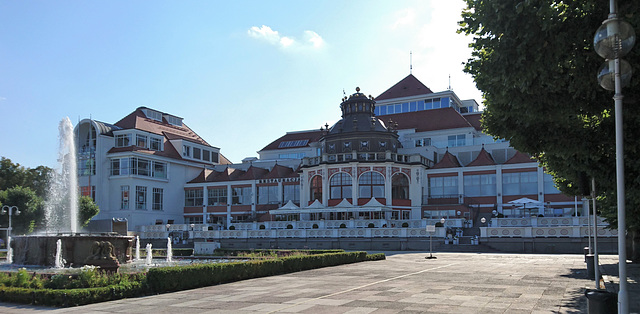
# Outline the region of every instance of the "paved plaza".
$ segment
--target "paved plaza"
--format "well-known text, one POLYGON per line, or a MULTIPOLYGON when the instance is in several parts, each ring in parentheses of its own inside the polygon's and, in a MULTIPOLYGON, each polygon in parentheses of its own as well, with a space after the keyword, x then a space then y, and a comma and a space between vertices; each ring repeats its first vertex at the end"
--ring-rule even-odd
MULTIPOLYGON (((583 255, 536 255, 512 254, 436 253, 437 259, 424 259, 429 253, 401 252, 386 252, 388 258, 384 261, 366 262, 325 268, 283 275, 249 280, 179 292, 131 299, 127 299, 70 308, 58 309, 0 303, 1 313, 138 313, 289 313, 293 312, 312 313, 413 313, 424 312, 447 313, 587 313, 587 301, 584 295, 585 288, 594 288, 595 282, 586 278, 586 266, 583 255)), ((639 265, 629 265, 630 310, 637 313, 640 309, 639 265)), ((617 255, 601 256, 602 269, 611 272, 617 271, 617 255)), ((615 288, 616 277, 606 273, 605 281, 615 288)))

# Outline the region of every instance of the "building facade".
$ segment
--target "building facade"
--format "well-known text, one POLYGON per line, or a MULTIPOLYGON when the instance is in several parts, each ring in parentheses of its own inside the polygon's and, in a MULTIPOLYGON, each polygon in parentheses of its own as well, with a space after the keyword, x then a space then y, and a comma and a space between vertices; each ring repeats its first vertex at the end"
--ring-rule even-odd
POLYGON ((184 208, 184 184, 193 178, 204 168, 228 162, 219 152, 219 148, 211 146, 184 123, 182 118, 145 107, 140 107, 116 123, 112 124, 84 118, 75 128, 77 142, 79 186, 82 195, 91 196, 100 208, 100 213, 92 220, 96 221, 127 220, 131 230, 138 226, 159 223, 182 223, 184 208))

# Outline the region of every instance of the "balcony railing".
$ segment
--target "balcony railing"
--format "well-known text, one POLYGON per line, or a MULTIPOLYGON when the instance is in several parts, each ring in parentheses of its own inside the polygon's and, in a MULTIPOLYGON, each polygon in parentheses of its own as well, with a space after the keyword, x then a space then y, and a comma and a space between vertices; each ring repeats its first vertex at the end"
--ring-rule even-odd
POLYGON ((406 155, 387 152, 383 153, 377 152, 368 153, 364 152, 357 153, 355 151, 351 153, 329 154, 323 154, 322 156, 312 157, 306 157, 302 159, 303 166, 315 166, 320 164, 335 163, 343 163, 356 161, 365 162, 386 162, 390 161, 394 162, 410 164, 416 163, 431 167, 434 163, 430 159, 418 154, 406 155))

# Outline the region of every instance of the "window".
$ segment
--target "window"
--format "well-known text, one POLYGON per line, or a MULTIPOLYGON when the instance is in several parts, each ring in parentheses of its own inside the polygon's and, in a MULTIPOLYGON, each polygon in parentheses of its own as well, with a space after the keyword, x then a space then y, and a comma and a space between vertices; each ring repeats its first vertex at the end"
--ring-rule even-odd
POLYGON ((429 196, 434 197, 451 196, 458 195, 458 176, 449 176, 447 177, 433 177, 429 178, 429 196))
POLYGON ((203 204, 203 190, 201 189, 193 189, 191 190, 185 190, 185 206, 189 207, 190 206, 202 206, 203 204))
POLYGON ((218 188, 208 189, 208 205, 216 206, 217 205, 226 205, 227 203, 227 189, 228 188, 224 187, 222 188, 218 188))
POLYGON ((151 172, 151 161, 143 159, 137 158, 132 158, 133 164, 133 172, 131 173, 143 176, 150 176, 151 172))
POLYGON ((95 200, 95 190, 96 192, 95 186, 83 186, 80 188, 81 196, 87 196, 91 197, 94 202, 95 200))
POLYGON ((392 178, 392 199, 409 199, 409 181, 407 177, 403 174, 395 174, 392 178))
POLYGON ((557 188, 554 182, 553 178, 550 174, 544 173, 543 177, 544 181, 544 193, 547 194, 557 194, 561 193, 557 188))
POLYGON ((205 161, 210 161, 211 157, 210 159, 210 151, 206 150, 202 150, 202 159, 205 161))
POLYGON ((211 152, 211 160, 213 163, 217 163, 218 161, 218 153, 216 152, 211 152))
POLYGON ((433 145, 431 143, 431 138, 424 138, 422 142, 423 144, 423 146, 429 146, 433 145))
POLYGON ((155 178, 160 178, 165 179, 167 178, 166 163, 153 161, 153 171, 152 176, 155 178))
POLYGON ((148 146, 148 137, 144 135, 137 134, 136 137, 136 146, 144 148, 147 148, 148 146))
POLYGON ((136 196, 135 200, 136 204, 136 209, 141 210, 146 210, 147 206, 146 207, 147 202, 146 197, 147 199, 147 187, 141 186, 136 186, 136 196))
POLYGON ((187 216, 189 217, 185 217, 185 224, 203 224, 203 220, 204 221, 202 216, 187 216))
POLYGON ((496 196, 496 174, 485 174, 483 175, 468 175, 464 176, 464 194, 467 196, 496 196))
POLYGON ((161 188, 153 188, 153 197, 152 210, 163 210, 163 189, 161 188))
POLYGON ((294 202, 294 203, 299 205, 300 201, 300 185, 295 184, 297 185, 283 185, 283 201, 285 204, 290 201, 294 202))
POLYGON ((232 187, 232 205, 251 205, 252 203, 251 196, 252 188, 250 187, 232 187))
POLYGON ((96 174, 95 163, 95 158, 78 158, 78 175, 81 176, 87 176, 94 175, 96 174))
POLYGON ((359 198, 373 198, 371 197, 380 198, 384 198, 384 184, 385 186, 384 177, 380 173, 371 171, 370 172, 366 172, 360 176, 359 181, 359 198))
POLYGON ((174 125, 178 126, 182 126, 182 119, 177 117, 166 115, 165 117, 168 123, 174 125))
POLYGON ((258 204, 276 204, 279 202, 278 193, 278 188, 277 184, 272 186, 259 186, 258 189, 258 204))
POLYGON ((111 175, 113 176, 134 174, 132 175, 147 176, 156 178, 167 179, 167 164, 163 162, 160 162, 134 157, 128 158, 115 158, 111 160, 111 175))
POLYGON ((279 159, 302 159, 307 154, 303 153, 289 153, 285 154, 279 154, 279 159))
POLYGON ((158 121, 162 121, 162 113, 146 108, 148 109, 143 109, 143 111, 147 117, 148 118, 158 121))
POLYGON ((415 147, 421 147, 423 146, 423 142, 422 139, 417 139, 419 140, 415 140, 415 147))
POLYGON ((537 194, 537 186, 538 188, 537 179, 537 172, 521 172, 517 173, 502 173, 502 186, 504 195, 524 195, 537 194))
POLYGON ((194 147, 193 150, 193 158, 196 159, 201 159, 201 149, 199 148, 194 147))
POLYGON ((343 172, 339 172, 331 177, 330 182, 330 199, 341 199, 348 198, 346 199, 352 198, 352 177, 348 174, 343 172))
POLYGON ((120 209, 126 210, 129 209, 129 197, 130 187, 128 186, 121 186, 121 198, 120 209))
POLYGON ((454 135, 448 136, 448 146, 451 147, 465 146, 466 144, 466 138, 464 134, 460 134, 458 135, 454 135))
POLYGON ((151 137, 150 140, 150 144, 149 148, 152 150, 157 151, 162 151, 162 139, 158 138, 151 137))
POLYGON ((307 139, 303 140, 300 140, 284 141, 280 143, 279 142, 278 148, 298 147, 306 146, 308 144, 309 140, 307 139))
POLYGON ((116 144, 115 142, 115 147, 126 147, 130 146, 131 136, 131 134, 118 134, 120 135, 116 135, 115 138, 116 144))
POLYGON ((310 188, 310 200, 313 201, 317 199, 321 202, 322 202, 322 177, 320 176, 315 176, 311 179, 310 188))
POLYGON ((186 157, 191 157, 191 147, 186 145, 183 145, 183 156, 186 157))

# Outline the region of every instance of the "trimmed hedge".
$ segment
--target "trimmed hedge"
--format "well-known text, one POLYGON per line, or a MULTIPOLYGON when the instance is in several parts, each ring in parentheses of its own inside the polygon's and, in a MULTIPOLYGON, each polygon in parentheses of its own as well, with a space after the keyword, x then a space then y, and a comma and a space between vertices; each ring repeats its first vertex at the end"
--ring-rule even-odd
POLYGON ((139 296, 145 295, 149 290, 143 282, 131 282, 126 284, 114 285, 105 287, 78 289, 34 289, 0 286, 0 300, 7 302, 29 304, 43 305, 60 307, 75 306, 139 296))
POLYGON ((280 255, 288 253, 296 252, 301 252, 306 253, 312 255, 318 254, 335 253, 340 253, 345 251, 342 249, 318 249, 298 250, 268 249, 256 249, 252 250, 240 249, 228 249, 220 248, 215 250, 214 255, 223 256, 236 256, 240 254, 263 253, 267 255, 274 255, 280 253, 280 255))
POLYGON ((341 253, 330 253, 314 255, 285 257, 281 258, 246 262, 196 265, 154 268, 150 269, 147 274, 147 281, 150 287, 157 293, 184 290, 230 282, 311 269, 363 261, 367 260, 367 252, 343 252, 341 253))
MULTIPOLYGON (((365 252, 334 252, 339 250, 328 250, 332 252, 313 255, 289 256, 272 259, 258 260, 246 262, 207 264, 153 268, 149 269, 145 277, 141 276, 134 280, 104 287, 75 289, 33 289, 18 287, 11 287, 0 285, 0 301, 16 303, 31 304, 64 307, 81 305, 146 295, 153 293, 159 293, 184 290, 254 278, 262 277, 363 261, 378 260, 386 258, 383 253, 369 255, 365 252)), ((319 250, 308 250, 314 252, 319 250)))

